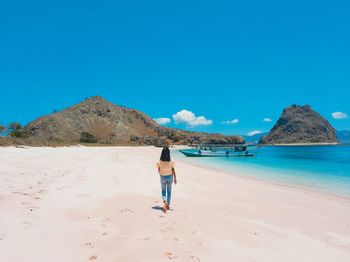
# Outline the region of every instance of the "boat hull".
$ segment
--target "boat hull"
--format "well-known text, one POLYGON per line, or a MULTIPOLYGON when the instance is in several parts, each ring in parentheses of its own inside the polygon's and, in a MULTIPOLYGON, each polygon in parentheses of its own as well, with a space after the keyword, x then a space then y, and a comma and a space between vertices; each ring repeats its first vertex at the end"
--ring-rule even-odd
POLYGON ((254 153, 238 152, 233 152, 229 151, 229 153, 223 152, 225 151, 220 152, 202 151, 200 152, 196 150, 180 150, 181 153, 188 157, 251 157, 255 155, 254 153))

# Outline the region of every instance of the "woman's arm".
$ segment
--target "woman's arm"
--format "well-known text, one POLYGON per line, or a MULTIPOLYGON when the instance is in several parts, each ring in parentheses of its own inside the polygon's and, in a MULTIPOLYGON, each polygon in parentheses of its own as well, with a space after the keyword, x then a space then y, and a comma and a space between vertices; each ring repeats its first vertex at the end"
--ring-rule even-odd
POLYGON ((177 184, 177 179, 176 175, 175 168, 172 168, 172 172, 174 177, 174 183, 177 184))

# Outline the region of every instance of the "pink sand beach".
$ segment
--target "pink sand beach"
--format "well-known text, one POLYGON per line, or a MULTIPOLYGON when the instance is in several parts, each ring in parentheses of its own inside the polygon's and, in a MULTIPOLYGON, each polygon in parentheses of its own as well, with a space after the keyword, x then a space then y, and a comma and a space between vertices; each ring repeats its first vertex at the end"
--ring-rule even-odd
POLYGON ((267 261, 350 262, 350 199, 304 189, 291 188, 245 178, 176 161, 178 184, 173 186, 172 209, 165 214, 161 211, 160 181, 155 166, 160 154, 160 148, 150 147, 107 147, 19 148, 9 147, 0 149, 0 262, 58 262, 101 261, 105 262, 128 261, 267 261))

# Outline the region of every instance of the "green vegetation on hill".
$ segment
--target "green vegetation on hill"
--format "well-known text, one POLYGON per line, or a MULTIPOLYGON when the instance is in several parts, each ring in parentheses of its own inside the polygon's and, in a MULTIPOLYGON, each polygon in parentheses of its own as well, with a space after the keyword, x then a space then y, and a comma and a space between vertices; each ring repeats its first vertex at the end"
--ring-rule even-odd
POLYGON ((13 122, 11 123, 10 123, 8 128, 9 132, 9 134, 11 137, 22 138, 28 138, 29 136, 25 128, 23 128, 21 124, 17 122, 13 122))
POLYGON ((83 132, 81 133, 80 142, 87 143, 97 143, 97 139, 91 134, 87 132, 83 132))

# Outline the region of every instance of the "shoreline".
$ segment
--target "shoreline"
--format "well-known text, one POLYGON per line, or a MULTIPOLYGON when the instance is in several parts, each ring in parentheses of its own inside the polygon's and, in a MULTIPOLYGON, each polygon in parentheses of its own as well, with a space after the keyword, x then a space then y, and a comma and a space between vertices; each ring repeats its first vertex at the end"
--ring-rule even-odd
POLYGON ((16 262, 75 261, 150 261, 160 262, 172 260, 184 262, 203 261, 263 261, 310 262, 329 261, 346 262, 350 260, 350 200, 336 196, 277 185, 195 165, 175 159, 178 182, 173 188, 172 209, 165 214, 160 210, 162 204, 160 191, 159 176, 156 171, 155 164, 162 148, 146 147, 87 147, 41 148, 0 148, 0 207, 2 211, 0 218, 0 260, 16 262))
MULTIPOLYGON (((178 159, 176 159, 176 161, 185 163, 189 165, 192 165, 199 168, 202 168, 214 171, 220 173, 224 175, 234 176, 238 178, 246 179, 251 180, 255 182, 271 185, 285 188, 298 191, 307 192, 323 195, 325 195, 331 197, 343 199, 350 201, 350 196, 346 195, 343 195, 328 191, 311 187, 299 185, 295 185, 286 183, 285 184, 281 182, 281 183, 267 179, 250 176, 247 171, 242 174, 238 174, 237 170, 232 172, 221 169, 218 167, 211 166, 207 165, 203 165, 195 163, 191 163, 189 159, 188 163, 186 160, 178 159)), ((258 170, 257 174, 260 173, 258 170)))

